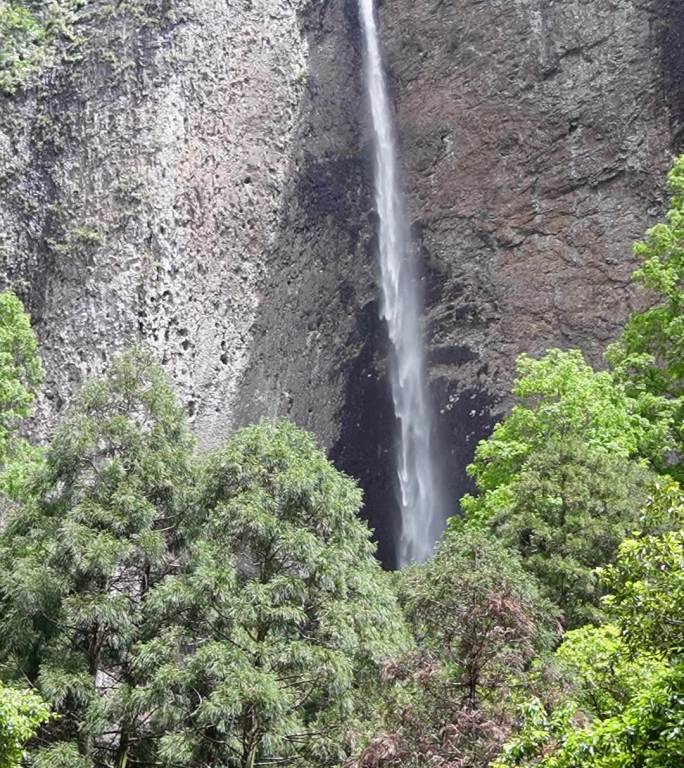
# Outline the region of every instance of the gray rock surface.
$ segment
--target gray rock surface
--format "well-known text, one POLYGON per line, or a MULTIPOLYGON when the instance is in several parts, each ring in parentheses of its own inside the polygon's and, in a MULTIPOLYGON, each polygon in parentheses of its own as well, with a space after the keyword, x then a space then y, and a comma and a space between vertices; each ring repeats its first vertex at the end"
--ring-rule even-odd
MULTIPOLYGON (((116 6, 95 0, 83 11, 81 59, 51 70, 36 89, 0 104, 0 254, 3 282, 18 287, 34 314, 49 374, 41 413, 52 424, 84 378, 102 369, 113 353, 140 338, 157 350, 186 403, 202 447, 214 446, 237 426, 266 416, 287 415, 317 434, 339 465, 359 477, 367 492, 367 515, 378 531, 384 561, 393 561, 392 414, 384 372, 386 340, 377 309, 372 177, 360 69, 360 39, 355 0, 188 0, 141 7, 131 0, 116 6)), ((386 0, 381 12, 417 248, 423 263, 432 384, 454 499, 467 487, 464 470, 475 444, 507 406, 515 355, 555 346, 580 346, 595 364, 639 299, 630 283, 632 243, 664 210, 663 174, 684 137, 684 9, 676 0, 386 0)))
POLYGON ((193 0, 169 10, 161 3, 142 10, 129 2, 116 7, 100 0, 91 3, 79 30, 85 39, 78 50, 82 60, 49 75, 38 92, 7 106, 2 122, 2 164, 17 166, 3 191, 2 228, 7 234, 1 250, 10 282, 24 281, 41 340, 48 373, 43 413, 51 422, 83 380, 102 369, 113 354, 140 338, 159 354, 184 399, 203 446, 215 445, 230 431, 237 384, 247 361, 264 268, 264 256, 276 235, 306 65, 306 42, 300 32, 297 4, 286 0, 193 0))

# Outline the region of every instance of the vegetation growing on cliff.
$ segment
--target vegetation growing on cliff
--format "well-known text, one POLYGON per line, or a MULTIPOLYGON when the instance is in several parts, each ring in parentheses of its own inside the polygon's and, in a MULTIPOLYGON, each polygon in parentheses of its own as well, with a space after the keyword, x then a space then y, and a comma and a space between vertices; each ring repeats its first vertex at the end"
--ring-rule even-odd
POLYGON ((285 421, 244 429, 211 455, 197 457, 185 417, 162 371, 147 351, 134 350, 117 359, 105 376, 87 385, 43 452, 20 437, 22 421, 29 416, 42 375, 29 319, 14 294, 0 295, 0 478, 6 518, 0 541, 0 767, 87 768, 314 766, 480 768, 674 768, 684 761, 684 495, 676 479, 681 478, 683 200, 684 158, 670 175, 674 198, 667 222, 651 230, 637 250, 645 262, 637 276, 656 294, 653 308, 635 315, 609 354, 610 370, 594 372, 578 351, 551 350, 539 360, 520 358, 512 412, 477 449, 471 470, 480 495, 463 499, 464 518, 453 522, 430 562, 390 576, 375 563, 369 530, 358 516, 362 498, 354 481, 335 470, 309 436, 285 421))
POLYGON ((0 4, 0 93, 11 94, 23 86, 44 66, 50 63, 60 40, 71 38, 75 9, 80 5, 80 0, 9 0, 0 4))
POLYGON ((45 56, 45 28, 31 10, 22 4, 4 4, 0 9, 0 88, 7 93, 13 93, 43 63, 45 56))

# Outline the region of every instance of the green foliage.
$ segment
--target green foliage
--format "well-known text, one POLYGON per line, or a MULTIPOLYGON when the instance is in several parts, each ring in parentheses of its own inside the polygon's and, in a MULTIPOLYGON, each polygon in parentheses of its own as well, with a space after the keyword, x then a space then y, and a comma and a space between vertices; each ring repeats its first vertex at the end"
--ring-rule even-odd
POLYGON ((644 240, 636 244, 635 253, 644 262, 634 277, 655 297, 655 304, 648 310, 636 313, 631 317, 619 342, 611 347, 607 357, 633 397, 639 401, 643 414, 652 420, 667 421, 671 428, 670 439, 648 443, 644 448, 662 470, 682 479, 684 471, 682 463, 684 435, 684 156, 679 156, 669 176, 671 203, 666 219, 648 231, 644 240), (674 458, 670 452, 674 448, 678 452, 674 458))
POLYGON ((522 725, 516 736, 507 742, 499 758, 492 763, 491 768, 516 768, 521 765, 530 768, 534 766, 544 766, 546 757, 557 749, 564 741, 568 734, 581 727, 581 721, 577 716, 577 706, 572 700, 549 712, 542 702, 536 697, 521 705, 520 712, 522 725))
POLYGON ((334 764, 343 758, 342 738, 358 707, 356 696, 360 685, 377 671, 379 662, 401 642, 402 630, 400 612, 375 559, 368 529, 357 517, 362 495, 353 481, 335 470, 309 436, 284 421, 245 429, 206 462, 198 501, 200 538, 191 545, 186 573, 168 578, 151 593, 147 608, 163 631, 140 649, 139 664, 151 675, 144 706, 153 713, 153 726, 164 733, 160 754, 165 765, 252 765, 299 759, 308 764, 334 764))
POLYGON ((621 544, 616 562, 603 570, 602 577, 612 593, 606 601, 611 614, 619 623, 624 638, 632 649, 651 649, 669 656, 684 653, 684 495, 676 483, 668 482, 659 488, 646 510, 643 527, 656 532, 633 536, 621 544))
POLYGON ((406 574, 403 587, 405 606, 419 645, 425 651, 445 662, 470 705, 486 699, 498 698, 511 677, 519 675, 540 651, 551 646, 554 608, 540 597, 536 581, 525 572, 515 554, 479 530, 447 535, 434 557, 423 568, 416 568, 406 574))
POLYGON ((684 731, 683 594, 684 557, 681 526, 684 497, 677 486, 669 483, 657 493, 645 512, 644 530, 655 532, 635 536, 621 544, 615 564, 605 570, 602 577, 614 592, 606 601, 613 625, 570 632, 557 654, 575 677, 576 696, 551 713, 538 702, 530 702, 523 713, 523 729, 507 746, 494 768, 521 766, 547 768, 674 768, 684 761, 684 731))
POLYGON ((607 372, 595 372, 585 361, 580 351, 551 349, 538 361, 524 354, 518 358, 516 379, 512 391, 518 401, 507 418, 496 425, 491 438, 478 446, 475 460, 470 471, 476 480, 480 490, 486 492, 494 490, 509 482, 511 477, 523 467, 526 460, 552 439, 560 440, 580 436, 589 450, 627 458, 635 453, 643 432, 652 428, 632 413, 628 397, 607 372))
POLYGON ((493 763, 492 768, 512 768, 516 766, 547 768, 679 768, 684 762, 684 665, 679 664, 662 672, 654 678, 643 681, 638 692, 620 712, 611 717, 599 719, 584 727, 582 714, 570 704, 549 714, 539 702, 528 704, 524 711, 524 727, 520 735, 508 744, 499 760, 493 763))
POLYGON ((0 296, 0 467, 4 464, 13 449, 17 428, 23 419, 28 417, 37 392, 42 382, 42 369, 37 350, 37 341, 30 324, 30 319, 19 299, 11 291, 5 291, 0 296))
POLYGON ((17 500, 21 495, 29 476, 39 465, 42 459, 42 452, 19 435, 19 429, 23 421, 31 415, 31 410, 43 378, 42 366, 38 354, 37 340, 31 326, 29 317, 19 299, 10 290, 0 294, 0 495, 6 496, 1 505, 5 507, 8 499, 17 500))
MULTIPOLYGON (((466 526, 488 526, 503 543, 522 554, 524 566, 539 579, 549 597, 562 608, 565 626, 572 627, 600 617, 599 603, 601 592, 594 572, 596 567, 610 561, 620 541, 635 523, 647 496, 650 472, 629 457, 635 453, 643 435, 657 431, 631 410, 631 400, 607 372, 594 373, 577 350, 552 350, 538 361, 521 355, 518 365, 518 376, 513 391, 519 401, 506 419, 497 425, 491 437, 480 443, 469 471, 474 477, 481 495, 462 499, 466 526)), ((463 528, 463 522, 453 521, 452 528, 463 528)))
POLYGON ((43 700, 33 692, 6 687, 0 682, 0 768, 19 768, 25 753, 25 745, 36 733, 39 727, 50 718, 50 710, 43 700))
POLYGON ((77 747, 73 744, 62 742, 43 748, 37 752, 33 751, 30 753, 31 763, 31 768, 94 768, 93 761, 87 756, 79 754, 77 747))
MULTIPOLYGON (((522 711, 522 730, 508 744, 494 768, 521 766, 545 768, 673 768, 684 763, 684 497, 679 486, 668 475, 681 479, 684 402, 684 316, 682 312, 684 261, 684 157, 679 157, 670 175, 671 204, 666 221, 651 229, 635 249, 643 264, 634 277, 651 291, 656 303, 649 309, 632 316, 622 337, 608 352, 615 389, 625 396, 631 423, 639 428, 630 437, 627 456, 635 452, 648 459, 665 476, 655 487, 642 515, 618 550, 614 562, 599 570, 601 584, 611 593, 602 601, 611 623, 600 627, 586 627, 567 634, 557 654, 574 694, 562 696, 562 704, 543 705, 539 700, 530 700, 522 711)), ((620 478, 601 475, 617 488, 620 478)), ((602 522, 613 533, 609 519, 602 522)))
MULTIPOLYGON (((16 504, 29 493, 28 487, 35 476, 39 471, 44 459, 44 448, 31 443, 27 440, 18 437, 13 439, 11 452, 0 474, 0 494, 4 494, 6 502, 16 504)), ((6 505, 0 500, 0 504, 6 505)))
POLYGON ((620 628, 612 623, 600 627, 588 626, 566 633, 557 655, 565 672, 574 681, 576 692, 576 701, 583 711, 597 717, 604 718, 619 714, 627 703, 650 681, 654 680, 665 671, 666 665, 655 653, 640 650, 632 654, 622 635, 620 628))
MULTIPOLYGON (((130 654, 135 643, 154 631, 143 611, 144 595, 175 565, 175 532, 183 507, 192 442, 183 415, 161 371, 146 353, 135 351, 118 359, 107 376, 84 387, 70 417, 51 440, 45 463, 32 480, 32 496, 12 514, 0 539, 0 606, 3 617, 0 656, 6 674, 29 678, 62 717, 51 729, 50 740, 64 741, 49 754, 68 754, 76 748, 82 759, 91 759, 99 765, 108 765, 113 743, 123 756, 139 717, 130 696, 137 679, 130 654)), ((44 754, 39 760, 53 765, 44 754)))
POLYGON ((4 3, 0 8, 0 90, 12 93, 32 74, 43 64, 46 54, 45 44, 46 30, 40 19, 24 4, 12 3, 4 3))
POLYGON ((0 5, 0 91, 11 95, 27 83, 29 79, 51 61, 56 46, 61 38, 71 38, 71 31, 74 21, 74 13, 79 4, 79 0, 4 0, 0 5))
POLYGON ((528 668, 535 657, 548 651, 555 637, 554 610, 540 595, 534 579, 524 571, 516 555, 479 531, 466 531, 457 535, 448 535, 428 564, 411 568, 400 577, 402 599, 415 636, 416 650, 394 660, 385 670, 388 687, 382 711, 381 733, 370 739, 354 762, 362 768, 392 768, 402 766, 423 766, 484 765, 495 756, 503 738, 510 732, 515 716, 514 704, 526 687, 528 668))

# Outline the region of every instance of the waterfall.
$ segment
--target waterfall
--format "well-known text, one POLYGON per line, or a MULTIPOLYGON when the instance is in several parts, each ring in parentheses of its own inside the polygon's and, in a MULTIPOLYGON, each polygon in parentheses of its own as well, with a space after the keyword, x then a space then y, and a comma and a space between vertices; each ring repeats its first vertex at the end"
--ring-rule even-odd
POLYGON ((401 528, 397 554, 399 567, 412 562, 423 562, 430 556, 435 542, 442 532, 445 522, 444 498, 431 439, 433 421, 427 386, 425 354, 420 321, 422 302, 410 233, 407 207, 402 190, 398 164, 398 150, 384 71, 379 33, 372 0, 359 0, 365 44, 365 79, 374 135, 375 175, 375 198, 379 221, 379 254, 382 290, 382 316, 386 322, 392 349, 390 373, 394 410, 398 427, 396 437, 397 494, 401 515, 401 528))

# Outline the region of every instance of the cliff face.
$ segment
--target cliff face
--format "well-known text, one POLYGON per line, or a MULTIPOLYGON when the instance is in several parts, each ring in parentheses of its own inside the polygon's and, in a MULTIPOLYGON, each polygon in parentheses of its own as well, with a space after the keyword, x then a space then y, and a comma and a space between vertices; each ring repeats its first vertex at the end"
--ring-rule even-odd
MULTIPOLYGON (((399 0, 385 11, 388 63, 397 95, 398 115, 416 231, 424 257, 429 296, 429 321, 434 389, 445 420, 453 467, 462 467, 491 418, 505 408, 517 353, 539 353, 551 346, 579 346, 593 363, 600 365, 606 344, 619 333, 638 296, 629 282, 633 269, 632 244, 663 211, 663 180, 681 131, 681 81, 674 69, 683 28, 681 8, 666 2, 604 2, 531 0, 418 4, 399 0)), ((465 487, 457 471, 452 476, 456 495, 465 487)))
MULTIPOLYGON (((202 446, 213 446, 236 426, 264 416, 287 415, 319 436, 340 466, 359 477, 367 492, 367 512, 381 539, 381 557, 393 561, 392 412, 384 370, 387 338, 378 317, 371 162, 360 71, 361 55, 356 0, 192 0, 141 7, 129 0, 115 9, 100 0, 85 6, 78 60, 51 71, 36 90, 2 104, 0 123, 0 250, 5 281, 19 287, 34 313, 49 374, 42 412, 54 419, 83 378, 101 369, 112 352, 142 338, 159 353, 187 405, 202 446)), ((431 0, 391 0, 381 10, 415 238, 423 265, 432 382, 454 499, 466 488, 464 469, 476 442, 506 406, 515 355, 555 345, 582 347, 595 363, 633 306, 631 244, 663 210, 662 177, 682 136, 684 15, 677 0, 509 0, 442 2, 431 0)))
POLYGON ((306 63, 306 45, 300 33, 297 6, 288 0, 249 0, 227 4, 222 0, 193 0, 171 6, 162 1, 143 6, 129 0, 116 6, 97 0, 87 5, 77 31, 82 39, 71 54, 78 60, 50 73, 36 93, 4 104, 2 124, 3 173, 2 251, 10 281, 24 281, 42 344, 48 375, 44 409, 50 417, 59 412, 83 379, 105 367, 108 356, 141 338, 156 350, 179 388, 204 444, 214 444, 228 432, 239 378, 249 353, 265 253, 276 235, 306 63))

